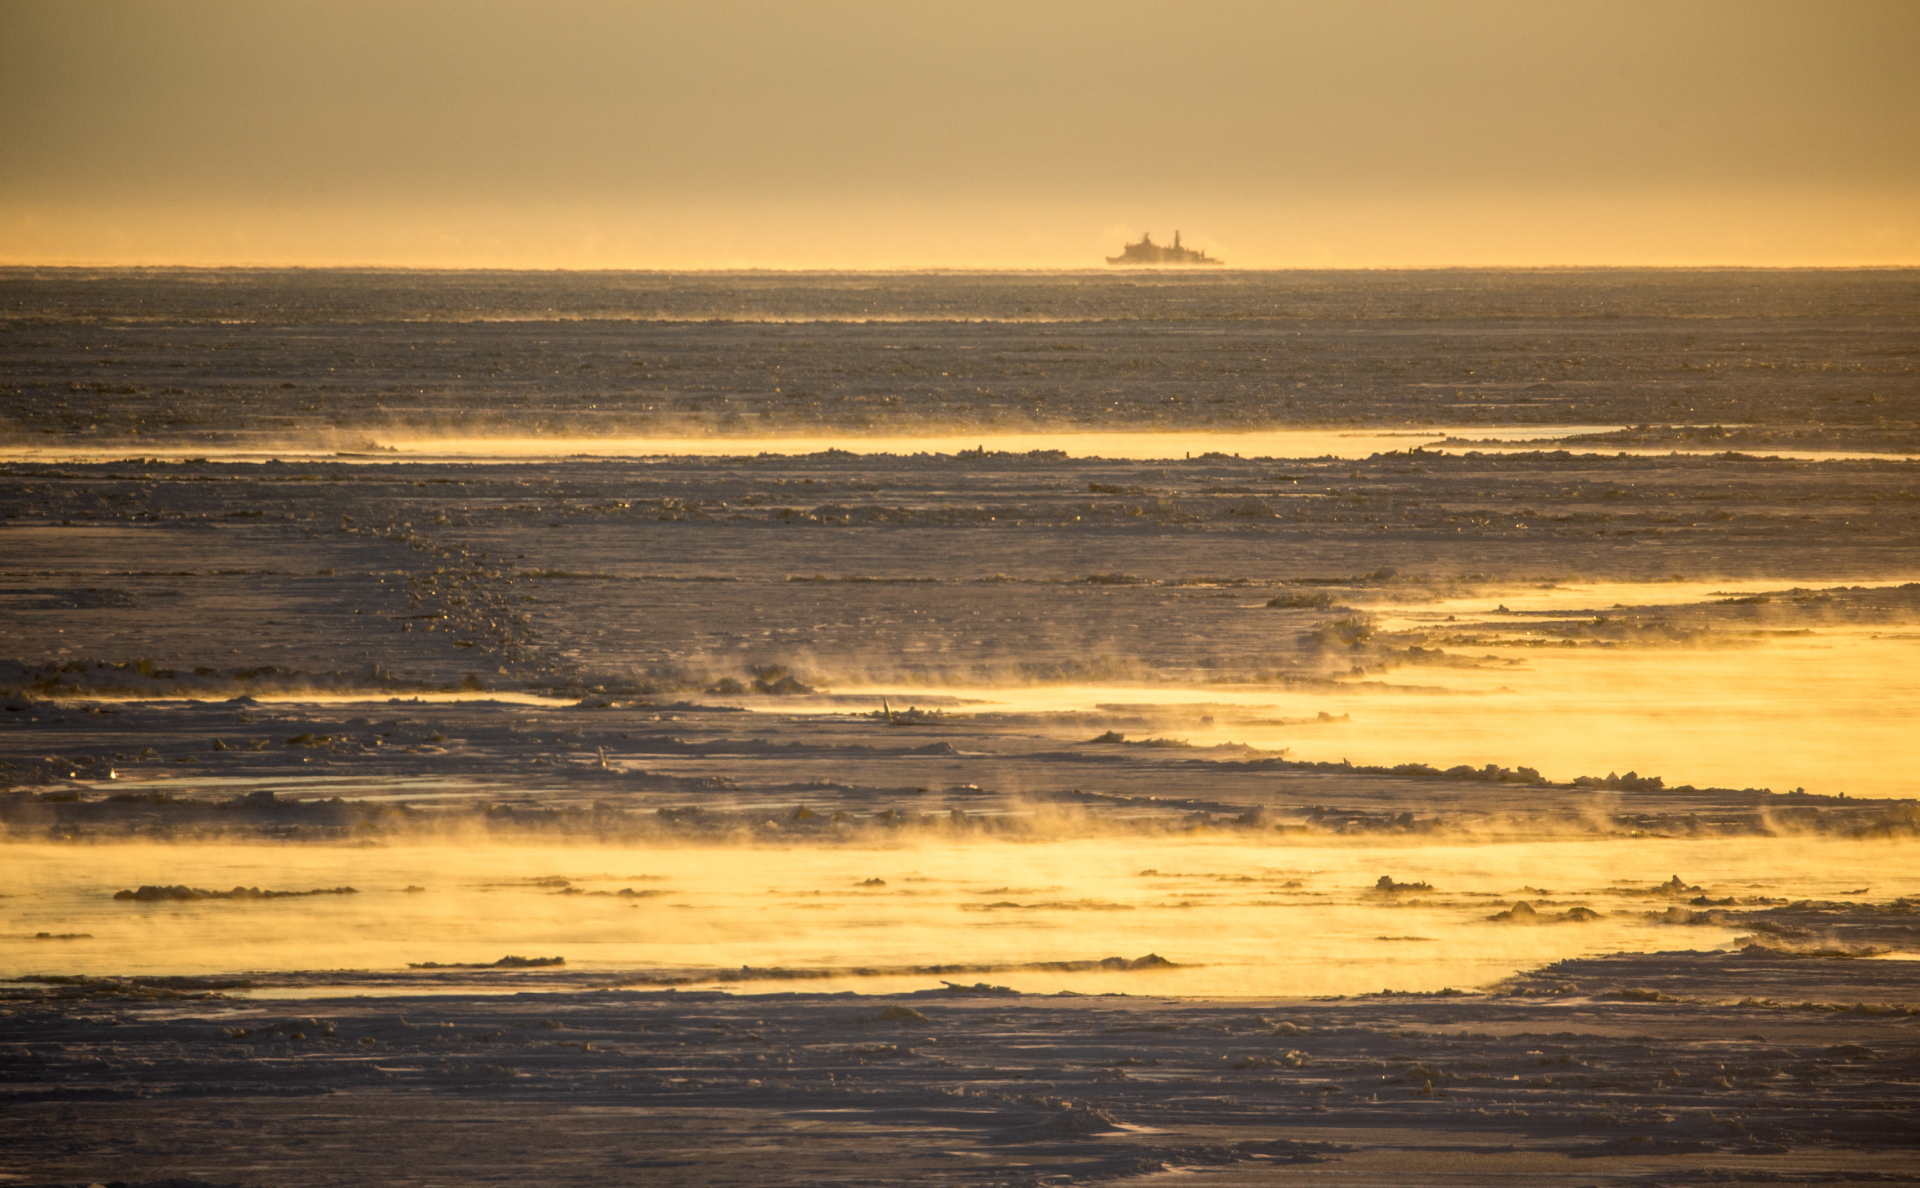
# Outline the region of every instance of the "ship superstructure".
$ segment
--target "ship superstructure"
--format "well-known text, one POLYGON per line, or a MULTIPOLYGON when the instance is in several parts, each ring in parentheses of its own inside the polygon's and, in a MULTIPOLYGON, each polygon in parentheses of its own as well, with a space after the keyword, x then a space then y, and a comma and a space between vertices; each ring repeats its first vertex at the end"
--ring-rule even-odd
POLYGON ((1223 261, 1210 257, 1204 250, 1187 248, 1181 245, 1180 234, 1177 229, 1171 246, 1152 243, 1150 232, 1144 232, 1140 242, 1126 244, 1120 256, 1105 258, 1108 265, 1127 266, 1176 266, 1221 265, 1223 261))

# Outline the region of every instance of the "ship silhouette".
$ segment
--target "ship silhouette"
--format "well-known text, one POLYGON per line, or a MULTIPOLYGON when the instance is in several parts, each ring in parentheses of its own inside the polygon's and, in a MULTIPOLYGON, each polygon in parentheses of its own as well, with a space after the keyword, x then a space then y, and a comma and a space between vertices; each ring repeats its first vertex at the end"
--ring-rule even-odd
POLYGON ((1176 229, 1172 246, 1157 245, 1152 242, 1150 232, 1144 232, 1140 242, 1125 244, 1121 255, 1105 258, 1108 265, 1147 266, 1175 266, 1222 265, 1223 261, 1209 257, 1205 251, 1182 247, 1179 233, 1176 229))

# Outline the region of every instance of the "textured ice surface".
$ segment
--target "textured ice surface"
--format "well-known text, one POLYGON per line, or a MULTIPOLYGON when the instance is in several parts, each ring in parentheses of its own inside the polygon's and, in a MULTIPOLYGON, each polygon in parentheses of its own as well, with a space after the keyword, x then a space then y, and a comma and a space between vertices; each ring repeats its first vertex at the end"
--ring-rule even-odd
POLYGON ((0 274, 0 781, 0 974, 3 1023, 1 1158, 21 1181, 464 1182, 490 1174, 575 1183, 1042 1183, 1200 1168, 1235 1184, 1296 1164, 1331 1183, 1686 1183, 1719 1176, 1910 1178, 1916 803, 1909 766, 1920 645, 1911 272, 698 277, 16 271, 0 274), (1104 459, 1004 433, 1164 433, 1167 449, 1104 459), (699 435, 708 456, 578 459, 677 434, 699 435), (1491 428, 1565 438, 1566 451, 1503 451, 1491 428), (753 454, 767 435, 839 444, 833 452, 753 454))

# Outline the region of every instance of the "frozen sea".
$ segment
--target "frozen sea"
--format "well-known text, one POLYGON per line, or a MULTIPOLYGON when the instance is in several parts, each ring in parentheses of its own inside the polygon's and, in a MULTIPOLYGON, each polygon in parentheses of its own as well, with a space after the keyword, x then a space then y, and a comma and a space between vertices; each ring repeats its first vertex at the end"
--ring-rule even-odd
POLYGON ((696 274, 0 270, 0 975, 10 1100, 60 1121, 0 1142, 39 1181, 98 1178, 129 1117, 168 1140, 114 1156, 118 1176, 173 1168, 307 1186, 349 1181, 318 1152, 377 1113, 413 1183, 451 1183, 505 1157, 436 1147, 446 1118, 511 1129, 537 1099, 551 1133, 512 1140, 567 1182, 789 1183, 865 1160, 879 1182, 1042 1183, 1206 1167, 1226 1178, 1308 1161, 1339 1183, 1405 1183, 1438 1143, 1461 1176, 1640 1184, 1768 1153, 1811 1175, 1900 1175, 1914 1101, 1919 806, 1910 756, 1920 704, 1920 273, 1901 271, 696 274), (229 1124, 300 1136, 270 1161, 223 1136, 229 1124))

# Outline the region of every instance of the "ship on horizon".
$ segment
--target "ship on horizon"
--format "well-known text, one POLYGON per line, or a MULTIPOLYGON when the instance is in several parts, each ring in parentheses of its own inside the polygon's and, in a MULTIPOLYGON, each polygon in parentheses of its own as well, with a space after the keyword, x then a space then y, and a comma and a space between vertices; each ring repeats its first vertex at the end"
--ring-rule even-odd
POLYGON ((1209 257, 1205 251, 1182 247, 1179 233, 1176 229, 1172 246, 1157 245, 1152 242, 1150 232, 1144 232, 1140 242, 1125 244, 1121 256, 1106 257, 1106 264, 1120 266, 1178 266, 1223 265, 1223 261, 1209 257))

